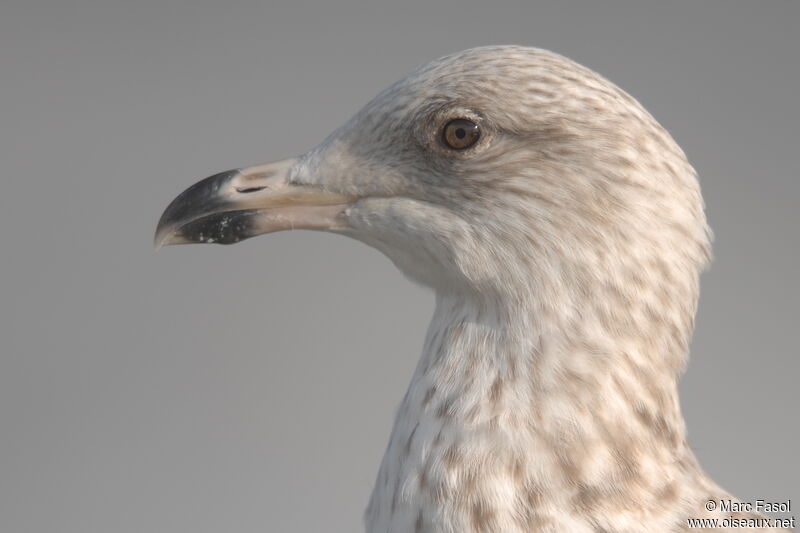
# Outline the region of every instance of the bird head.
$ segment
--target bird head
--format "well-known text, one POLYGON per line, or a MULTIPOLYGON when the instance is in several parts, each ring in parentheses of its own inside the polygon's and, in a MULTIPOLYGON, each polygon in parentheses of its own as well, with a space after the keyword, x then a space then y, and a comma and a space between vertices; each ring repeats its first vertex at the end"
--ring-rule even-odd
POLYGON ((457 292, 491 300, 501 298, 550 300, 566 307, 591 293, 625 297, 632 289, 654 291, 653 299, 679 289, 681 298, 696 292, 696 274, 708 258, 708 234, 696 175, 671 137, 632 97, 599 75, 559 55, 539 49, 497 45, 464 51, 425 65, 382 92, 319 145, 297 158, 220 173, 197 183, 178 196, 163 213, 156 234, 156 246, 200 242, 230 244, 260 234, 289 229, 312 229, 346 234, 382 251, 408 276, 441 292, 457 292))

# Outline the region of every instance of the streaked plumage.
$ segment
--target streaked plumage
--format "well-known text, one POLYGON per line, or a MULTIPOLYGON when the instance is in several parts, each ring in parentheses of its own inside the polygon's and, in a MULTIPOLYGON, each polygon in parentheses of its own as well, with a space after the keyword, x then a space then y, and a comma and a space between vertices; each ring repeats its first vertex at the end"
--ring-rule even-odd
POLYGON ((561 56, 538 49, 504 46, 467 50, 426 65, 385 90, 320 145, 297 159, 216 176, 180 196, 164 213, 157 237, 158 243, 233 242, 259 233, 300 227, 345 233, 384 252, 407 276, 436 290, 436 309, 415 374, 400 408, 365 517, 367 532, 589 532, 688 531, 687 518, 730 515, 704 511, 705 501, 730 497, 703 473, 686 441, 675 381, 685 365, 698 296, 698 276, 709 260, 709 234, 696 174, 673 139, 631 96, 597 74, 561 56), (459 117, 476 123, 482 132, 476 144, 460 152, 442 143, 442 126, 459 117))

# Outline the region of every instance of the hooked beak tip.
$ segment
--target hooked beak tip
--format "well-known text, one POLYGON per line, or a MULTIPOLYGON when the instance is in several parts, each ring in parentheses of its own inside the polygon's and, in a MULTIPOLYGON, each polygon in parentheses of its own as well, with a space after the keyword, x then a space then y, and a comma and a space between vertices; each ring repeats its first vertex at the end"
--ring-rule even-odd
POLYGON ((161 216, 154 237, 155 250, 168 245, 199 243, 233 244, 260 234, 292 229, 336 230, 342 225, 341 214, 344 209, 359 198, 353 195, 328 192, 318 186, 288 183, 287 174, 296 160, 283 160, 278 162, 224 172, 205 179, 190 187, 173 200, 161 216))

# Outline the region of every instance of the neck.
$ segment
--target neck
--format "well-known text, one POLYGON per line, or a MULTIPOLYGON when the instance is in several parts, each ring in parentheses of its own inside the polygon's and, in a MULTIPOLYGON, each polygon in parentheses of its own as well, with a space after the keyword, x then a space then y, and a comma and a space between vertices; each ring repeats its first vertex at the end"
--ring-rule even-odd
POLYGON ((544 520, 541 509, 596 508, 598 513, 608 512, 611 505, 663 509, 657 499, 673 493, 678 481, 695 472, 694 462, 686 445, 684 423, 679 410, 674 363, 686 355, 658 352, 677 348, 673 342, 655 342, 663 336, 654 330, 647 336, 620 328, 613 332, 584 311, 581 316, 582 327, 575 327, 575 319, 550 312, 544 306, 519 302, 508 306, 486 305, 464 297, 439 295, 421 358, 399 412, 366 518, 373 527, 405 520, 427 520, 424 508, 432 501, 455 509, 474 501, 492 502, 490 507, 464 509, 464 531, 481 530, 473 522, 495 520, 499 530, 517 531, 508 520, 544 520))

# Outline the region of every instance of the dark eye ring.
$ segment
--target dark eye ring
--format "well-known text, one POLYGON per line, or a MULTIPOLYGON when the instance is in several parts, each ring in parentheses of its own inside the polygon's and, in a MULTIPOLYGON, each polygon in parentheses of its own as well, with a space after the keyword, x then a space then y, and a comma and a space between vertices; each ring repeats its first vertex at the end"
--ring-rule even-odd
POLYGON ((467 119, 460 118, 449 121, 444 127, 442 135, 442 140, 447 147, 456 150, 463 150, 473 146, 479 139, 481 134, 479 125, 467 119))

